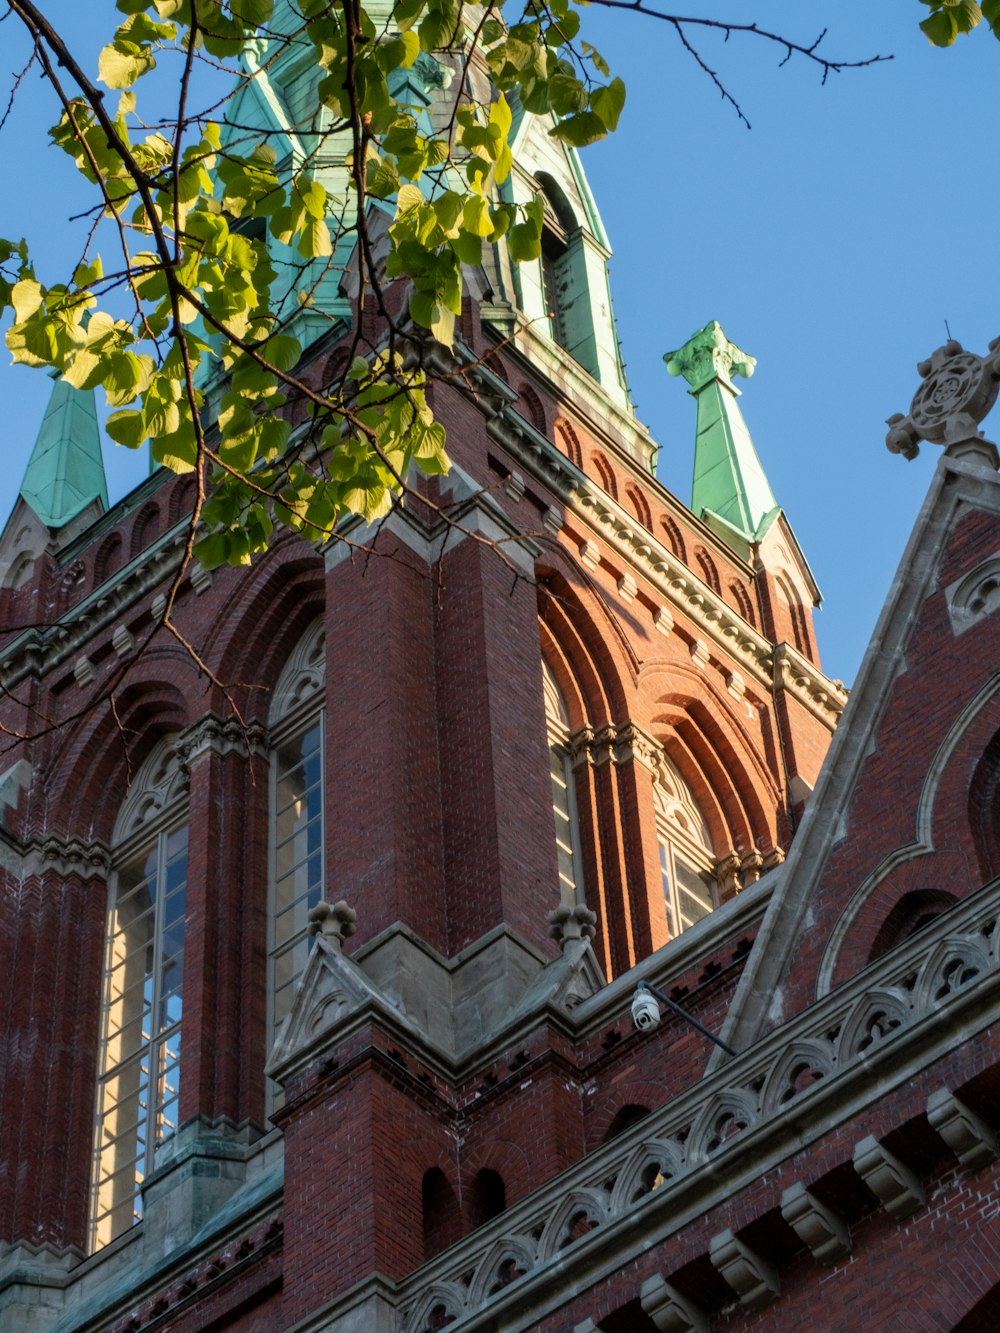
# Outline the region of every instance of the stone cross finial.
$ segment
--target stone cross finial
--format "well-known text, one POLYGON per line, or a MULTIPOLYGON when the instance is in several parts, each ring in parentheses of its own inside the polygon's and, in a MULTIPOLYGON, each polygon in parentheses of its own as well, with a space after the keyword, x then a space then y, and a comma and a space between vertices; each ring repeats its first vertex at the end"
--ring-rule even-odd
POLYGON ((590 939, 595 935, 596 914, 585 906, 577 905, 572 907, 563 906, 552 911, 548 914, 549 934, 563 949, 571 940, 590 939))
POLYGON ((732 376, 738 374, 748 379, 753 373, 757 361, 727 339, 718 321, 712 321, 693 335, 681 348, 663 355, 670 375, 683 375, 695 393, 712 380, 718 378, 732 387, 732 376))
POLYGON ((912 401, 909 416, 897 413, 887 420, 890 429, 886 437, 887 448, 911 460, 919 453, 919 440, 948 445, 984 439, 977 427, 995 403, 1000 389, 1000 338, 992 340, 985 358, 967 351, 955 340, 950 340, 916 367, 923 380, 912 401))
POLYGON ((321 935, 339 951, 344 941, 356 932, 356 912, 343 899, 333 904, 323 900, 308 912, 309 934, 321 935))

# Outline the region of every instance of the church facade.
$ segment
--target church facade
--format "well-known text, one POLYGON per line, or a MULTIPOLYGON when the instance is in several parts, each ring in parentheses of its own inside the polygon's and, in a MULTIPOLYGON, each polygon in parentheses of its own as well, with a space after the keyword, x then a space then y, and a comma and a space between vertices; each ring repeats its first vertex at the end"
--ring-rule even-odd
MULTIPOLYGON (((525 115, 515 145, 515 190, 547 204, 542 259, 516 269, 499 249, 470 283, 455 349, 425 348, 454 467, 371 528, 348 523, 322 548, 287 534, 247 570, 185 565, 193 482, 161 471, 109 508, 93 402, 58 382, 1 543, 0 1028, 0 1325, 21 1330, 292 1330, 333 1333, 540 1329, 567 1332, 771 1328, 993 1328, 1000 1269, 996 1148, 1000 999, 1000 491, 995 450, 979 433, 1000 369, 950 344, 922 368, 924 387, 890 444, 911 454, 918 436, 946 446, 852 698, 821 672, 811 618, 819 590, 747 432, 735 383, 754 363, 712 322, 666 358, 697 404, 695 478, 689 505, 655 479, 656 446, 631 410, 609 298, 607 241, 577 158, 525 115), (162 627, 168 601, 184 640, 162 627)), ((319 388, 338 379, 353 301, 348 255, 299 372, 319 388)), ((300 105, 303 91, 278 63, 259 117, 300 105)))

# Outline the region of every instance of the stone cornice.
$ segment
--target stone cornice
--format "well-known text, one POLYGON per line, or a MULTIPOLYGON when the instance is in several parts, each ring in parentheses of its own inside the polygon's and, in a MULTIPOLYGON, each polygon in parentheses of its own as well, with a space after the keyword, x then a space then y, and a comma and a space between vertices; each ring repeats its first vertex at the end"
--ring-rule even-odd
POLYGON ((517 1325, 514 1312, 530 1308, 534 1320, 567 1301, 575 1293, 617 1270, 641 1240, 644 1249, 656 1245, 842 1122, 857 1114, 1000 1016, 1000 879, 941 917, 935 929, 911 938, 843 986, 695 1084, 633 1128, 607 1144, 408 1277, 400 1286, 402 1333, 424 1333, 430 1300, 443 1306, 456 1331, 517 1325), (521 1274, 505 1286, 498 1269, 513 1255, 521 1274), (574 1241, 570 1228, 581 1212, 589 1218, 590 1231, 574 1241), (653 1163, 665 1181, 655 1190, 643 1185, 653 1163))
POLYGON ((86 644, 96 635, 110 629, 127 609, 150 594, 181 563, 189 521, 185 519, 167 533, 152 547, 131 561, 78 604, 70 609, 51 628, 27 630, 0 652, 0 683, 8 692, 29 675, 43 676, 81 654, 86 644))

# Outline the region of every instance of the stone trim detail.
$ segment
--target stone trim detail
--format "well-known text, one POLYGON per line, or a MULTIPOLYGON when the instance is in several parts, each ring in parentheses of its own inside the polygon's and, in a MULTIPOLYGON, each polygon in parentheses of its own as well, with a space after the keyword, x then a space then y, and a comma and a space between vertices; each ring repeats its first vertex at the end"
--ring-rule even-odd
POLYGON ((63 878, 74 875, 84 880, 106 878, 110 870, 111 854, 107 846, 97 841, 87 842, 76 839, 63 839, 56 836, 50 836, 30 846, 27 862, 28 873, 53 873, 63 878))
POLYGON ((852 1246, 849 1228, 841 1217, 821 1202, 801 1182, 797 1182, 783 1192, 781 1203, 782 1216, 817 1261, 826 1264, 833 1264, 851 1252, 852 1246))
POLYGON ((178 736, 175 747, 180 765, 188 772, 194 763, 204 754, 212 753, 219 757, 235 754, 247 760, 251 755, 265 755, 268 748, 266 731, 257 724, 243 725, 235 717, 223 718, 213 714, 207 714, 191 727, 178 736))
POLYGON ((855 1146, 853 1162, 855 1171, 889 1213, 898 1220, 903 1220, 925 1203, 925 1196, 922 1184, 914 1173, 872 1136, 869 1135, 855 1146))
POLYGON ((708 1333, 709 1321, 705 1311, 682 1295, 659 1274, 644 1281, 641 1288, 641 1305, 660 1333, 708 1333))
MULTIPOLYGON (((401 1333, 427 1333, 425 1295, 431 1287, 457 1320, 471 1319, 493 1302, 489 1316, 500 1320, 507 1301, 524 1300, 525 1283, 549 1291, 552 1302, 568 1299, 556 1275, 613 1262, 616 1238, 634 1224, 651 1236, 671 1235, 678 1200, 702 1213, 761 1175, 763 1146, 775 1120, 795 1119, 800 1104, 811 1125, 829 1127, 864 1107, 872 1085, 885 1093, 949 1050, 955 1022, 987 1024, 1000 1017, 1000 880, 949 912, 949 935, 931 951, 919 935, 726 1064, 718 1066, 695 1085, 470 1236, 457 1255, 446 1253, 415 1271, 400 1285, 401 1333), (865 1020, 871 1009, 871 990, 895 997, 900 1022, 890 1030, 873 1032, 865 1020), (490 1264, 500 1248, 517 1244, 521 1276, 501 1288, 490 1264), (575 1241, 558 1228, 569 1201, 590 1219, 590 1231, 575 1241), (643 1185, 654 1157, 664 1180, 654 1191, 643 1185), (954 977, 948 965, 959 955, 977 960, 954 977)), ((905 1218, 923 1202, 923 1187, 916 1175, 871 1136, 858 1145, 853 1162, 861 1177, 894 1218, 905 1218)), ((774 1299, 767 1270, 739 1247, 717 1244, 719 1262, 731 1267, 734 1289, 751 1300, 774 1299)), ((802 1199, 790 1204, 818 1248, 839 1243, 834 1214, 802 1199)))
POLYGON ((929 1096, 926 1109, 928 1121, 963 1167, 973 1170, 986 1166, 995 1160, 998 1154, 997 1137, 991 1128, 962 1102, 945 1086, 929 1096))
POLYGON ((758 1310, 769 1304, 780 1295, 780 1282, 776 1268, 728 1229, 711 1239, 709 1247, 709 1257, 714 1267, 737 1295, 744 1306, 751 1310, 758 1310))

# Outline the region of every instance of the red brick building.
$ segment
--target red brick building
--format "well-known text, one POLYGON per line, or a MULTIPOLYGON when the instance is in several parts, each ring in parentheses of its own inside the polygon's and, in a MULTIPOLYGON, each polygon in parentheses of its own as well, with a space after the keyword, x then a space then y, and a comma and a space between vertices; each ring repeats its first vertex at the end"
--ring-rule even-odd
MULTIPOLYGON (((995 1126, 1000 1004, 1000 491, 994 450, 952 415, 942 461, 822 775, 819 770, 847 696, 820 672, 810 614, 819 592, 746 434, 732 378, 754 364, 712 324, 668 358, 697 398, 698 438, 692 508, 654 479, 655 446, 629 408, 607 292, 607 245, 577 162, 525 120, 516 188, 544 190, 551 215, 539 271, 514 274, 499 253, 473 283, 454 357, 438 350, 434 408, 448 427, 453 472, 371 530, 351 524, 322 550, 288 535, 248 570, 188 571, 173 614, 212 676, 159 626, 182 555, 192 484, 161 471, 108 510, 93 409, 59 384, 0 548, 3 578, 0 961, 0 1325, 18 1330, 559 1330, 995 1328, 1000 1264, 995 1126), (669 1008, 655 1028, 636 1031, 629 1012, 638 981, 654 985, 727 1045, 726 1051, 669 1008)), ((305 373, 326 384, 340 365, 335 336, 314 341, 305 373)))

